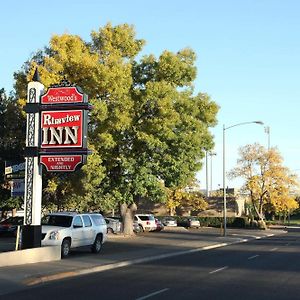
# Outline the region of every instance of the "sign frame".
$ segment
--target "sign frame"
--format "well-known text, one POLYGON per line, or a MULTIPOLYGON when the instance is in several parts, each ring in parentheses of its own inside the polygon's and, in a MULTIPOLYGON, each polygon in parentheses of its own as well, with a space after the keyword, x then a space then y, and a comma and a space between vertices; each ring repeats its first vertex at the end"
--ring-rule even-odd
POLYGON ((44 166, 48 172, 71 172, 76 170, 82 165, 86 163, 87 155, 91 153, 87 148, 88 120, 88 112, 93 108, 88 102, 88 96, 82 92, 81 88, 68 82, 67 80, 62 80, 59 84, 51 85, 47 91, 40 96, 40 123, 39 146, 39 150, 38 152, 40 164, 44 166), (72 157, 78 159, 79 155, 81 158, 75 166, 68 169, 59 169, 59 167, 51 168, 49 161, 54 157, 60 158, 65 157, 72 157), (76 113, 80 115, 81 122, 71 129, 67 125, 66 118, 67 114, 71 119, 76 113), (51 117, 58 116, 60 115, 66 115, 60 120, 51 117), (43 124, 45 115, 47 116, 48 124, 43 124), (76 133, 79 140, 74 144, 76 133), (65 142, 68 137, 68 143, 64 145, 63 138, 65 142), (65 126, 59 122, 66 123, 65 126), (52 120, 55 124, 50 124, 52 120), (55 129, 45 129, 51 127, 55 129), (50 146, 49 137, 52 144, 50 146), (77 130, 76 126, 80 126, 77 130))

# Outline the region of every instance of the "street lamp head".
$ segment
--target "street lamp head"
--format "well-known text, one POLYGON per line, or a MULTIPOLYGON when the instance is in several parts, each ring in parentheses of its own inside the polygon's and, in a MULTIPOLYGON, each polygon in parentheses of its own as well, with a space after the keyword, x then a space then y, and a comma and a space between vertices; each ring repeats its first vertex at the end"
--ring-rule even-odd
POLYGON ((255 121, 253 122, 260 125, 264 125, 265 124, 261 121, 255 121))
POLYGON ((261 125, 265 124, 261 121, 247 121, 249 122, 244 122, 235 124, 227 127, 226 128, 224 124, 223 127, 223 131, 224 131, 233 127, 236 127, 241 125, 252 124, 254 124, 252 123, 261 125))

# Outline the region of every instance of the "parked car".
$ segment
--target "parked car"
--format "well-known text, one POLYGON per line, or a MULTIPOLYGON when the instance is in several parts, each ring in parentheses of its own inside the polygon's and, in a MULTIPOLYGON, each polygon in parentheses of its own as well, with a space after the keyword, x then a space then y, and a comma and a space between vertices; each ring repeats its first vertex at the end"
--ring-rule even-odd
POLYGON ((68 256, 71 249, 83 246, 91 246, 92 252, 99 253, 102 247, 102 244, 107 240, 107 226, 105 220, 101 214, 86 213, 80 214, 73 212, 61 212, 57 213, 51 213, 42 218, 42 246, 52 246, 57 245, 61 246, 61 253, 62 257, 68 256))
POLYGON ((137 221, 134 221, 133 224, 133 229, 134 233, 138 234, 142 232, 142 230, 137 221))
POLYGON ((163 225, 166 226, 177 226, 177 220, 175 218, 171 217, 164 217, 162 220, 163 225))
POLYGON ((13 216, 15 217, 10 217, 0 222, 0 234, 7 235, 11 235, 16 236, 17 234, 17 230, 18 226, 22 226, 24 221, 24 217, 18 216, 13 216))
POLYGON ((188 218, 183 218, 182 220, 178 222, 178 225, 181 226, 191 228, 200 228, 200 223, 199 219, 198 219, 194 217, 186 217, 188 218))
POLYGON ((134 217, 134 221, 136 221, 140 227, 142 232, 147 231, 152 231, 156 230, 156 225, 154 216, 151 214, 136 214, 134 217))
POLYGON ((119 219, 109 218, 111 217, 106 217, 105 219, 107 226, 107 233, 120 233, 122 230, 122 223, 119 219))
POLYGON ((155 218, 156 226, 155 232, 156 231, 160 231, 164 229, 164 225, 163 224, 159 219, 155 218))
MULTIPOLYGON (((138 222, 134 220, 133 223, 133 229, 134 233, 138 234, 142 231, 140 226, 139 226, 138 222)), ((121 225, 120 232, 123 232, 123 225, 121 219, 123 219, 119 216, 112 216, 114 217, 110 216, 112 217, 107 217, 107 219, 110 219, 115 220, 119 222, 120 222, 120 227, 121 225)))

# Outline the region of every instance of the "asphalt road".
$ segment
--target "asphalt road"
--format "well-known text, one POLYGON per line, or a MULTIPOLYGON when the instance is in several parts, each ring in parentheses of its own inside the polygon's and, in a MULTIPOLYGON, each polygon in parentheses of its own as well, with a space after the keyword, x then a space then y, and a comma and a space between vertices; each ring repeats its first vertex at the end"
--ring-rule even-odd
POLYGON ((77 299, 120 299, 124 300, 131 299, 203 299, 207 300, 222 299, 262 300, 275 299, 300 299, 300 231, 294 230, 286 234, 229 246, 208 251, 194 253, 126 267, 104 272, 57 281, 40 285, 16 293, 4 295, 5 299, 44 299, 77 299))

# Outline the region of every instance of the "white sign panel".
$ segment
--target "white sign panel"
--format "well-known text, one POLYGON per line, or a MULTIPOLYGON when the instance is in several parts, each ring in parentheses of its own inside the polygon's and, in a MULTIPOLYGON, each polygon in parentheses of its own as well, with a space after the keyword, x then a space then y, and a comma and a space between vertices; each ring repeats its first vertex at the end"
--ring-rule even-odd
POLYGON ((11 196, 14 197, 24 197, 25 185, 25 180, 23 179, 13 179, 15 180, 11 181, 11 196))

